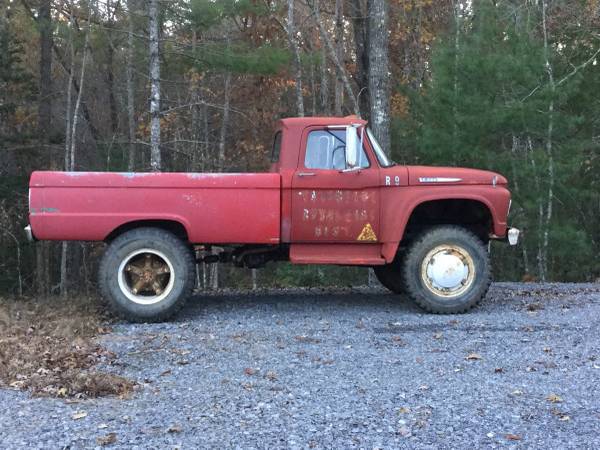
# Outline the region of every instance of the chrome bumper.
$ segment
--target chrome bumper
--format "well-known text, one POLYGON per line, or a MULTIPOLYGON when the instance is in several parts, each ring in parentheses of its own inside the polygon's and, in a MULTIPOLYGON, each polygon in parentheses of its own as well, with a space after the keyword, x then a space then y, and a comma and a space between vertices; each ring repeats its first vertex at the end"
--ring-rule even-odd
POLYGON ((31 242, 35 241, 35 239, 32 232, 31 225, 27 225, 24 229, 26 236, 28 241, 31 242))
POLYGON ((507 239, 509 243, 509 245, 513 246, 518 244, 520 234, 520 230, 516 228, 509 228, 507 232, 507 239))

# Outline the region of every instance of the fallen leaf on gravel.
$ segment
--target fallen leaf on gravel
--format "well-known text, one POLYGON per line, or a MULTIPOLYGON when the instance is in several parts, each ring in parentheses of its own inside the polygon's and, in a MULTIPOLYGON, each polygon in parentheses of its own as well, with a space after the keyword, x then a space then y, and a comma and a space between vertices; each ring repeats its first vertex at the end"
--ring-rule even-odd
POLYGON ((318 339, 314 338, 304 335, 298 335, 294 337, 295 340, 299 342, 314 343, 316 344, 322 342, 318 339))
POLYGON ((482 356, 476 353, 470 353, 464 358, 467 360, 481 360, 483 359, 482 356))
POLYGON ((116 443, 117 439, 117 437, 116 433, 112 432, 104 436, 98 437, 97 436, 96 441, 99 445, 104 446, 116 443))
POLYGON ((410 412, 410 408, 405 407, 401 407, 398 411, 399 414, 405 414, 410 412))
POLYGON ((505 437, 507 440, 511 440, 516 441, 520 440, 523 438, 519 435, 513 434, 506 434, 505 437))
POLYGON ((540 303, 532 303, 527 306, 527 310, 531 312, 542 310, 544 309, 542 304, 540 303))
POLYGON ((182 432, 182 427, 179 425, 171 425, 168 429, 167 431, 170 433, 178 433, 182 432))
POLYGON ((76 420, 84 418, 87 416, 87 412, 83 411, 77 411, 79 412, 75 412, 72 416, 72 419, 76 420))
POLYGON ((450 325, 458 325, 459 323, 459 321, 455 319, 451 320, 447 323, 450 325))
POLYGON ((398 432, 401 436, 406 437, 410 436, 411 434, 410 429, 405 426, 403 426, 399 428, 398 432))
POLYGON ((164 371, 159 375, 161 376, 165 376, 171 374, 171 370, 169 369, 168 369, 164 371))
POLYGON ((556 394, 551 394, 546 397, 546 400, 552 403, 559 403, 563 401, 563 399, 559 396, 556 394))
POLYGON ((98 327, 97 330, 98 334, 107 334, 112 332, 112 328, 108 327, 98 327))
POLYGON ((248 367, 244 369, 244 374, 248 376, 251 376, 255 374, 256 372, 256 370, 248 367))
POLYGON ((273 381, 277 380, 277 376, 276 372, 272 371, 268 371, 265 376, 269 381, 273 381))

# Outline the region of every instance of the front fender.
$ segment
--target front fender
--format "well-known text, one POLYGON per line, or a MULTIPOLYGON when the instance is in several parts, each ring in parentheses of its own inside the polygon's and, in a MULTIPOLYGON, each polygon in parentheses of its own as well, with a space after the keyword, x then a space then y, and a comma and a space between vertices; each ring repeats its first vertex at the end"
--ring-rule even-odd
POLYGON ((482 203, 489 211, 492 221, 492 228, 489 232, 501 237, 506 234, 507 224, 506 219, 510 197, 510 192, 503 186, 482 185, 472 186, 415 186, 382 188, 381 239, 383 244, 382 253, 387 262, 391 262, 395 257, 399 244, 402 240, 409 220, 417 207, 427 202, 439 200, 470 200, 482 203))

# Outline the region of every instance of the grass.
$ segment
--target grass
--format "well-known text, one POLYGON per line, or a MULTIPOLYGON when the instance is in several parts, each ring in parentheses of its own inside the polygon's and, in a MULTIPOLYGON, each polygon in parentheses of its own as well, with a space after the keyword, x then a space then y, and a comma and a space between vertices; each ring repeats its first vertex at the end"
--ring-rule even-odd
POLYGON ((100 362, 110 363, 116 357, 97 343, 95 337, 111 331, 107 324, 111 319, 104 311, 103 305, 96 299, 79 297, 63 300, 58 298, 38 299, 16 299, 0 297, 0 387, 27 390, 34 395, 73 398, 87 398, 111 395, 125 397, 132 391, 134 384, 125 378, 95 369, 96 364, 100 362))

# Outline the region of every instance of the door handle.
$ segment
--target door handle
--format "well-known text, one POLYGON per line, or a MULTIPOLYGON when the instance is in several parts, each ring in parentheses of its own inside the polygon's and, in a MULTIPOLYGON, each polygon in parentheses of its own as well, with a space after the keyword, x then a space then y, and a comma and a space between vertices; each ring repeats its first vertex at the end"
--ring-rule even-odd
POLYGON ((300 172, 297 174, 299 177, 303 177, 314 176, 317 174, 310 172, 300 172))

